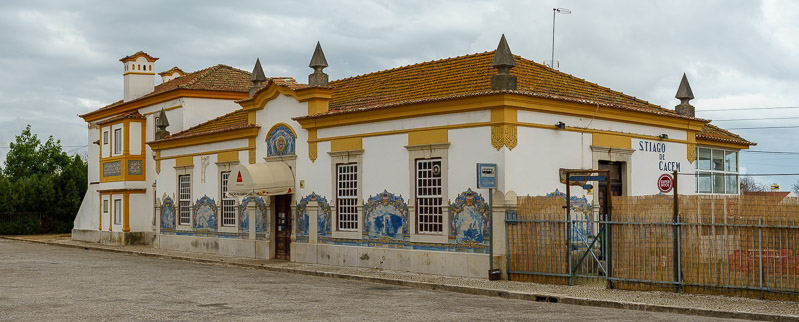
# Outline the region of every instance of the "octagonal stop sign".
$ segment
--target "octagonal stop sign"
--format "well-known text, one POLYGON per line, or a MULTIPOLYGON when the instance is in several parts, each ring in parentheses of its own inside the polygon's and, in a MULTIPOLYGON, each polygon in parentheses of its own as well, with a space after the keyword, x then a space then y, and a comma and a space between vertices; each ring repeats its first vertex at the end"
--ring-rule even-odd
POLYGON ((673 187, 673 177, 669 174, 662 174, 658 179, 657 184, 659 191, 663 193, 667 193, 671 191, 673 187))

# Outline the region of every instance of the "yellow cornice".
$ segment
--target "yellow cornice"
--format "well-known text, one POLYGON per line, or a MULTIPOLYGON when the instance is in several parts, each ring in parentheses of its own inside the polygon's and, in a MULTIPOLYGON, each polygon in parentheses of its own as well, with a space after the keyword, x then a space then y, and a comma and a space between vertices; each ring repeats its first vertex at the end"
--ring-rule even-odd
POLYGON ((96 190, 101 194, 99 195, 107 195, 115 193, 119 193, 138 194, 144 194, 146 193, 146 189, 126 189, 122 188, 124 189, 100 189, 96 190))
POLYGON ((596 105, 568 102, 511 93, 498 93, 440 101, 411 104, 400 107, 368 109, 341 113, 334 113, 317 117, 296 120, 306 129, 334 127, 399 119, 406 118, 483 110, 492 110, 492 118, 513 121, 509 112, 513 109, 600 119, 675 129, 700 131, 706 122, 698 120, 687 119, 632 110, 625 110, 600 106, 598 112, 596 105))
POLYGON ((721 147, 733 149, 748 149, 751 147, 748 145, 744 144, 740 144, 725 142, 721 142, 703 139, 696 139, 696 144, 699 145, 708 146, 721 147))
POLYGON ((87 122, 91 122, 99 120, 129 111, 137 110, 141 108, 161 103, 180 98, 198 98, 219 99, 240 100, 248 97, 247 93, 240 92, 218 91, 183 89, 178 89, 165 92, 141 99, 123 103, 112 108, 97 110, 80 116, 87 122))
POLYGON ((202 144, 206 144, 232 140, 250 138, 254 138, 258 135, 260 127, 248 127, 246 128, 238 129, 221 132, 214 132, 187 137, 171 139, 164 141, 147 142, 151 149, 157 151, 168 149, 193 146, 202 144))
POLYGON ((332 88, 324 87, 308 87, 295 90, 297 101, 303 102, 312 99, 327 99, 329 100, 332 96, 332 88))
POLYGON ((132 72, 127 72, 123 73, 123 76, 130 74, 145 75, 155 75, 155 73, 153 72, 136 72, 130 71, 132 72))

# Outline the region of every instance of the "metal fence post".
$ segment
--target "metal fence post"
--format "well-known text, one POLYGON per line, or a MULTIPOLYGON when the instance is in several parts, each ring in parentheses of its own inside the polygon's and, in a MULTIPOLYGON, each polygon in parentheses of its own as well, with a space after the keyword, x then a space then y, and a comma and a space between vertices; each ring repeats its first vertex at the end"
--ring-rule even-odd
POLYGON ((682 292, 680 265, 679 260, 680 247, 679 240, 679 206, 678 183, 678 173, 675 169, 673 172, 673 222, 674 230, 673 237, 674 235, 673 248, 673 269, 674 279, 676 283, 676 292, 682 292))
POLYGON ((761 300, 764 296, 763 285, 763 271, 762 248, 762 218, 758 218, 758 246, 759 268, 759 282, 760 294, 761 300))

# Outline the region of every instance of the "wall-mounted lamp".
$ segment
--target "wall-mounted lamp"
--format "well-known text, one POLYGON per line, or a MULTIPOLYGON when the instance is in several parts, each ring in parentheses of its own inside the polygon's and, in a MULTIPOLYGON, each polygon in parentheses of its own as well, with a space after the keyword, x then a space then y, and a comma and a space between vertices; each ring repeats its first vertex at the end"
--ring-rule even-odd
POLYGON ((565 129, 565 123, 558 121, 560 122, 557 122, 555 126, 559 129, 565 129))
POLYGON ((668 139, 668 134, 663 133, 665 134, 660 134, 659 137, 661 139, 668 139))

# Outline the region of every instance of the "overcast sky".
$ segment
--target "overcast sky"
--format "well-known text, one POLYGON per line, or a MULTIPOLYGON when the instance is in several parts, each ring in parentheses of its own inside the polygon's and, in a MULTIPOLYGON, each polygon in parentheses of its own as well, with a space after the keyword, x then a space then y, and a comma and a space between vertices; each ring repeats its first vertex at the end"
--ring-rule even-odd
MULTIPOLYGON (((551 59, 553 7, 569 8, 573 14, 556 16, 555 55, 562 71, 668 108, 679 103, 674 97, 683 72, 687 74, 694 93, 697 116, 710 119, 794 117, 798 119, 713 122, 725 128, 798 125, 799 109, 750 110, 717 112, 704 110, 799 106, 799 2, 791 1, 437 1, 133 1, 24 1, 0 1, 0 160, 4 160, 10 142, 28 123, 40 137, 55 136, 70 153, 85 153, 87 124, 77 116, 123 98, 122 64, 118 59, 141 50, 161 59, 155 64, 158 72, 177 66, 188 72, 221 63, 249 71, 259 56, 267 76, 291 76, 304 83, 311 71, 307 66, 317 40, 321 41, 330 67, 325 70, 332 80, 420 62, 493 50, 504 32, 513 53, 538 62, 551 59)), ((798 128, 731 130, 758 144, 753 150, 799 152, 798 128)), ((741 158, 743 173, 799 173, 799 154, 744 153, 741 158)), ((760 183, 778 182, 786 191, 799 177, 757 177, 760 183)))

